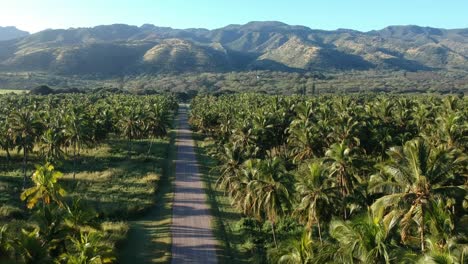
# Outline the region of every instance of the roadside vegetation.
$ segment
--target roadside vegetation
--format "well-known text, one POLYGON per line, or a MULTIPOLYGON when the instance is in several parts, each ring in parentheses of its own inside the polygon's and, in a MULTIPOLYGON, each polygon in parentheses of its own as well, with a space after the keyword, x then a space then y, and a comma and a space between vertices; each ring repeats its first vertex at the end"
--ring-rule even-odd
MULTIPOLYGON (((467 162, 468 104, 466 97, 418 95, 399 96, 374 94, 347 96, 328 95, 311 97, 297 96, 274 96, 254 94, 236 94, 219 96, 198 96, 192 101, 190 123, 206 138, 198 144, 217 161, 208 175, 216 175, 216 186, 218 208, 224 208, 219 195, 225 195, 241 217, 235 224, 219 216, 225 226, 236 227, 235 233, 242 238, 228 241, 232 248, 239 248, 246 252, 250 263, 466 263, 468 252, 467 162)), ((225 239, 231 239, 228 232, 225 239)))
POLYGON ((2 149, 0 155, 0 263, 117 263, 118 251, 127 239, 128 225, 126 221, 144 216, 158 202, 157 195, 161 182, 168 182, 163 171, 166 166, 171 142, 167 135, 177 106, 175 99, 168 96, 138 96, 101 93, 97 95, 57 95, 43 96, 21 95, 0 95, 1 108, 0 115, 0 145, 2 149))

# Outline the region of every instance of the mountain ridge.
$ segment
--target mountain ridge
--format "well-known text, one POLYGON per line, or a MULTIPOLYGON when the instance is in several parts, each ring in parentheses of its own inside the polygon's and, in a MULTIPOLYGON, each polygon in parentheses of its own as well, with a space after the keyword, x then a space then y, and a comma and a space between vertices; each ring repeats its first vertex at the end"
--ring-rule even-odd
POLYGON ((9 26, 3 27, 0 26, 0 41, 5 41, 20 38, 29 35, 29 32, 20 30, 13 26, 9 26))
POLYGON ((241 71, 256 69, 289 71, 338 71, 380 69, 388 69, 412 71, 425 70, 445 70, 456 69, 468 71, 468 28, 454 29, 444 29, 411 25, 405 26, 389 26, 382 29, 365 32, 348 29, 339 29, 330 31, 314 29, 305 26, 291 25, 276 21, 255 21, 240 25, 234 24, 211 30, 201 28, 177 29, 146 24, 139 26, 120 24, 104 25, 87 28, 75 28, 46 30, 17 39, 0 42, 0 71, 42 71, 60 74, 78 74, 118 75, 136 73, 241 71), (111 60, 107 63, 102 61, 111 60), (101 65, 96 67, 90 65, 101 65))

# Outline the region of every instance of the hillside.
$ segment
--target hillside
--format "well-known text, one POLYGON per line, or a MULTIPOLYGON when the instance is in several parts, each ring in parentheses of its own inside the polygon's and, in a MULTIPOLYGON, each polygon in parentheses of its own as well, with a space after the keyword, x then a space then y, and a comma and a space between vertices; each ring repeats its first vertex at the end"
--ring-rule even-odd
POLYGON ((55 74, 108 76, 139 73, 216 72, 251 70, 253 69, 290 71, 339 71, 376 69, 413 71, 422 70, 468 70, 468 29, 442 29, 413 26, 392 26, 379 30, 365 32, 343 29, 333 31, 315 30, 302 26, 293 26, 278 22, 251 22, 244 25, 231 25, 214 30, 200 29, 172 29, 147 24, 140 27, 119 24, 89 28, 76 28, 44 31, 18 39, 0 42, 0 71, 41 71, 55 74))
POLYGON ((29 33, 25 31, 21 31, 15 27, 8 26, 10 27, 0 27, 0 41, 4 41, 14 39, 20 38, 29 35, 29 33))

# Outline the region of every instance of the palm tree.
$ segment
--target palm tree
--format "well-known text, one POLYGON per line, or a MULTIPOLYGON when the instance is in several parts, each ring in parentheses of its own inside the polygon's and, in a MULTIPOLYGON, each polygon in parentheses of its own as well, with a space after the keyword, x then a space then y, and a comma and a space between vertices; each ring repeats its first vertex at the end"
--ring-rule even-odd
POLYGON ((297 105, 295 109, 297 116, 290 124, 288 130, 289 134, 288 143, 292 148, 294 155, 294 161, 299 162, 311 158, 319 153, 321 145, 319 140, 320 135, 317 129, 317 125, 314 119, 314 111, 316 107, 313 103, 309 102, 305 102, 297 105))
POLYGON ((292 239, 287 241, 281 244, 280 248, 275 250, 271 255, 275 255, 269 258, 272 262, 276 263, 287 264, 303 264, 312 263, 314 255, 313 246, 313 241, 310 232, 303 232, 303 233, 300 239, 292 239))
POLYGON ((146 136, 151 137, 151 142, 148 151, 149 154, 151 152, 151 148, 153 144, 153 139, 163 137, 167 135, 170 125, 170 112, 166 110, 164 105, 155 103, 147 107, 149 108, 145 109, 144 119, 143 122, 145 127, 144 129, 146 136))
POLYGON ((10 151, 14 146, 14 139, 12 129, 11 129, 7 119, 3 119, 5 120, 0 120, 0 146, 2 149, 6 151, 7 162, 8 161, 9 163, 11 160, 11 156, 10 151))
POLYGON ((362 127, 362 123, 355 118, 349 115, 349 109, 348 111, 338 114, 337 118, 333 121, 337 124, 334 124, 334 128, 327 136, 330 142, 341 142, 346 141, 351 147, 360 145, 360 139, 358 138, 359 132, 360 127, 362 127))
POLYGON ((23 190, 26 186, 26 178, 27 180, 26 170, 28 159, 28 154, 33 151, 34 145, 37 138, 41 133, 43 125, 40 121, 37 115, 27 109, 25 109, 20 111, 12 113, 9 121, 11 126, 11 130, 14 136, 14 141, 18 148, 18 151, 21 150, 23 151, 23 190))
POLYGON ((283 161, 276 157, 272 159, 262 160, 257 160, 258 172, 260 173, 255 174, 256 178, 254 178, 248 183, 246 187, 249 193, 246 197, 248 213, 259 218, 265 218, 271 222, 274 242, 277 247, 274 225, 278 218, 286 214, 290 207, 291 203, 291 191, 292 179, 286 172, 283 161))
POLYGON ((241 168, 244 161, 243 150, 239 147, 237 143, 229 143, 224 145, 224 151, 220 151, 216 157, 221 161, 221 165, 217 168, 220 172, 220 176, 217 182, 218 186, 230 192, 235 191, 232 189, 236 188, 237 182, 241 180, 240 177, 241 168))
POLYGON ((381 223, 369 215, 355 218, 351 221, 334 220, 330 224, 330 235, 339 242, 339 251, 343 258, 342 261, 346 263, 390 263, 391 259, 392 248, 390 247, 389 234, 390 229, 386 229, 381 223))
POLYGON ((58 160, 62 158, 64 154, 62 147, 64 143, 63 129, 58 128, 52 129, 54 128, 48 128, 41 137, 41 144, 40 148, 47 162, 53 162, 58 160))
POLYGON ((249 159, 244 162, 237 175, 225 179, 224 182, 219 182, 224 185, 229 184, 229 188, 225 187, 225 189, 231 199, 232 203, 246 215, 255 216, 253 213, 253 209, 254 201, 256 193, 249 189, 248 188, 250 182, 254 179, 258 178, 259 171, 258 166, 260 160, 256 159, 249 159))
POLYGON ((169 128, 170 128, 171 124, 170 113, 167 108, 163 105, 162 104, 154 103, 149 110, 147 121, 149 125, 148 126, 148 130, 150 131, 150 135, 154 136, 155 137, 161 137, 166 136, 169 128))
POLYGON ((449 147, 453 147, 459 145, 460 142, 465 142, 468 138, 468 126, 466 118, 464 119, 462 113, 452 112, 440 116, 436 118, 437 125, 437 129, 435 129, 437 135, 434 138, 445 143, 449 147))
POLYGON ((335 180, 337 186, 340 190, 342 200, 343 204, 343 214, 345 220, 348 216, 346 207, 346 203, 345 199, 354 192, 354 187, 357 180, 352 170, 353 168, 353 157, 351 154, 351 149, 347 145, 345 141, 339 143, 341 144, 336 143, 330 146, 330 149, 327 150, 325 154, 326 156, 325 162, 329 167, 329 176, 335 180))
POLYGON ((248 120, 244 120, 233 130, 230 142, 232 142, 237 145, 243 150, 244 156, 251 158, 256 158, 260 150, 256 143, 258 139, 255 133, 252 123, 248 120))
POLYGON ((468 247, 453 240, 447 241, 448 243, 442 246, 436 238, 431 237, 426 239, 427 248, 428 253, 422 256, 417 259, 418 263, 442 264, 449 263, 466 263, 468 255, 468 247))
POLYGON ((322 244, 322 240, 321 221, 330 217, 332 212, 333 205, 337 203, 338 189, 337 187, 333 187, 333 183, 331 179, 327 177, 327 172, 321 163, 315 162, 308 165, 308 170, 304 173, 299 173, 297 176, 296 190, 300 200, 298 205, 293 214, 298 216, 300 221, 306 224, 307 229, 311 229, 313 224, 317 224, 319 239, 322 244))
POLYGON ((79 155, 83 145, 89 143, 92 129, 91 128, 91 123, 87 119, 85 115, 87 113, 81 108, 76 108, 76 109, 72 107, 64 116, 64 131, 67 146, 71 146, 73 151, 73 179, 75 179, 76 173, 76 160, 79 155))
POLYGON ((124 136, 128 141, 128 155, 130 155, 132 148, 132 140, 139 138, 143 130, 142 119, 139 113, 133 108, 127 107, 120 118, 118 125, 122 136, 124 136))
POLYGON ((438 199, 459 198, 464 199, 467 190, 462 186, 451 186, 451 180, 455 178, 456 169, 465 166, 467 159, 463 156, 455 157, 453 152, 446 149, 439 149, 433 148, 424 140, 420 138, 406 142, 402 148, 393 147, 387 152, 391 159, 381 168, 381 174, 371 177, 370 188, 375 191, 384 193, 384 196, 376 200, 372 206, 376 216, 383 219, 387 225, 399 220, 401 228, 401 237, 403 241, 407 241, 413 224, 417 224, 421 251, 425 251, 425 244, 427 219, 431 217, 432 208, 438 199))

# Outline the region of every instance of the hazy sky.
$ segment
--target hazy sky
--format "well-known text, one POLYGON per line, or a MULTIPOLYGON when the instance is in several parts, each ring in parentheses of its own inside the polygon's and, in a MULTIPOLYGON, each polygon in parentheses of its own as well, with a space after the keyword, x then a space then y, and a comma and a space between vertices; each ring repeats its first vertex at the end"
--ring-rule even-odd
POLYGON ((269 20, 278 20, 289 24, 302 25, 318 29, 350 28, 365 31, 382 28, 389 25, 404 25, 413 24, 423 26, 454 28, 468 27, 468 0, 285 0, 232 0, 228 1, 220 0, 0 0, 0 26, 16 26, 21 29, 34 32, 49 28, 87 27, 104 24, 122 23, 134 25, 141 25, 146 23, 177 28, 201 27, 210 29, 224 26, 230 24, 242 24, 250 21, 269 20))

